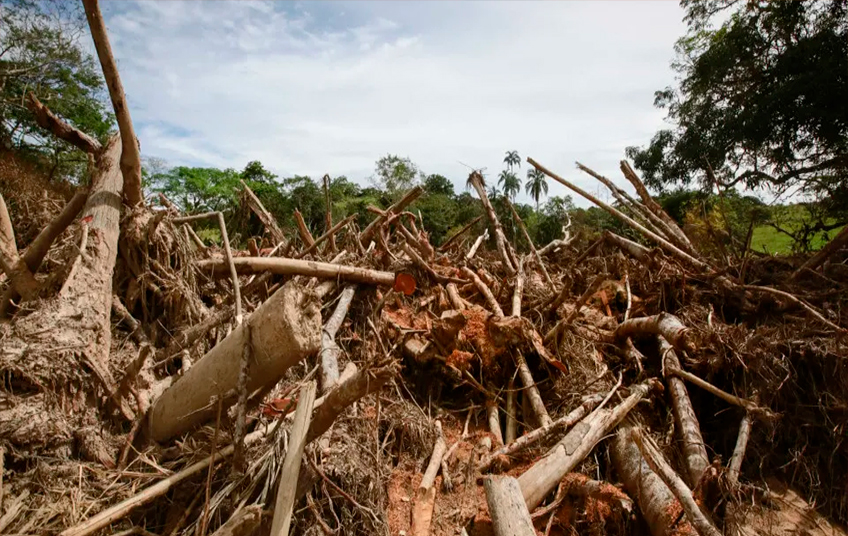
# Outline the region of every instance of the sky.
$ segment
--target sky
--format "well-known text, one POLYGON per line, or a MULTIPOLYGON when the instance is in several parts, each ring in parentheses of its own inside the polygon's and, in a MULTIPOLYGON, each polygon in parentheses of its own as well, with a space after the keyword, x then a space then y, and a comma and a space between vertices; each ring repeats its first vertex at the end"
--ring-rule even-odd
MULTIPOLYGON (((471 168, 484 168, 487 180, 495 182, 507 150, 517 150, 523 159, 529 156, 588 190, 608 198, 601 185, 575 168, 577 160, 625 186, 618 166, 628 145, 645 145, 664 122, 664 111, 653 108, 653 92, 675 83, 671 64, 674 42, 685 33, 682 10, 676 2, 478 1, 440 1, 416 2, 193 2, 183 1, 101 2, 143 156, 161 158, 171 165, 243 168, 250 160, 258 160, 279 176, 308 175, 314 178, 344 175, 361 184, 368 185, 376 160, 388 153, 410 158, 425 173, 442 173, 461 191, 471 168)), ((550 181, 550 196, 571 193, 563 186, 550 181)), ((528 164, 523 162, 519 172, 523 180, 528 164)), ((531 202, 523 191, 518 201, 531 202)))

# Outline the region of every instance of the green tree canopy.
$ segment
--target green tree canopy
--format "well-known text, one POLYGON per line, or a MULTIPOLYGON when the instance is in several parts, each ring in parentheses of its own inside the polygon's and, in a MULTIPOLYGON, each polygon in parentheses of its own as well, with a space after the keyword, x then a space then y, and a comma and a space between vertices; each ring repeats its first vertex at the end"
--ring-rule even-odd
POLYGON ((433 194, 439 194, 451 196, 455 194, 453 184, 445 177, 438 174, 432 174, 427 176, 423 185, 426 192, 433 194))
POLYGON ((402 158, 395 155, 388 155, 377 161, 376 165, 375 182, 387 192, 392 199, 396 199, 403 195, 404 192, 415 186, 419 179, 420 172, 417 166, 408 158, 402 158))
POLYGON ((86 168, 87 158, 79 151, 54 137, 40 128, 25 105, 26 92, 31 91, 55 113, 77 128, 103 142, 115 126, 99 67, 80 42, 80 36, 87 36, 85 17, 80 3, 60 0, 0 0, 0 143, 7 147, 45 157, 51 162, 52 171, 78 179, 82 177, 86 168))
POLYGON ((848 206, 848 46, 848 18, 845 0, 822 0, 755 2, 732 0, 682 0, 689 32, 676 43, 677 58, 673 65, 681 77, 678 89, 667 88, 656 93, 655 105, 668 111, 668 119, 675 128, 659 131, 646 148, 628 147, 627 153, 651 187, 662 188, 696 181, 713 188, 712 170, 716 181, 726 186, 768 187, 782 191, 798 187, 804 193, 815 195, 836 210, 848 206), (713 29, 709 23, 719 14, 730 14, 721 26, 713 29))

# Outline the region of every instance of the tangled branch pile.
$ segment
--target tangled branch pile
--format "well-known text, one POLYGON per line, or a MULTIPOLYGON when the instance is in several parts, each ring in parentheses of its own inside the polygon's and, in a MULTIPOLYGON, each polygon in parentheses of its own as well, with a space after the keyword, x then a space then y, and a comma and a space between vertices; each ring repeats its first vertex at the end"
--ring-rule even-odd
MULTIPOLYGON (((44 128, 93 155, 92 178, 20 252, 12 224, 28 219, 0 202, 0 258, 4 272, 0 348, 0 533, 75 536, 120 531, 124 534, 461 534, 843 534, 848 515, 846 312, 844 236, 798 267, 788 259, 750 256, 746 246, 713 254, 701 250, 654 201, 627 163, 621 169, 641 198, 635 200, 608 179, 580 166, 609 188, 619 204, 611 207, 530 159, 532 165, 627 223, 640 238, 638 242, 607 232, 595 243, 571 236, 523 253, 507 241, 477 171, 469 178, 486 211, 495 249, 488 251, 467 227, 435 250, 420 218, 404 209, 423 193, 417 187, 360 230, 351 218, 332 224, 316 239, 304 224, 291 242, 245 184, 242 202, 264 225, 269 248, 232 251, 221 214, 183 215, 162 195, 160 210, 146 205, 141 194, 137 145, 97 4, 86 0, 86 11, 122 131, 104 147, 63 122, 33 98, 29 101, 44 128), (200 218, 214 218, 222 228, 223 248, 205 246, 190 226, 200 218)), ((24 213, 31 204, 9 203, 24 213)))

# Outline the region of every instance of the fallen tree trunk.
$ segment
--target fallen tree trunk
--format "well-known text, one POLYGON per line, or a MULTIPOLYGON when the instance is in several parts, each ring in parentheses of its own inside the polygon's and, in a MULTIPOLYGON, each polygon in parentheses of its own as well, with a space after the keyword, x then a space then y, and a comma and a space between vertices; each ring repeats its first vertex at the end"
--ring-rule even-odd
POLYGON ((297 225, 299 235, 304 244, 307 248, 311 248, 315 245, 315 241, 310 232, 306 224, 300 211, 296 209, 294 213, 294 217, 297 225))
POLYGON ((631 436, 634 426, 627 421, 620 426, 611 443, 609 451, 616 472, 623 483, 629 495, 634 498, 653 536, 670 536, 674 534, 692 534, 694 530, 685 518, 675 525, 681 513, 681 508, 675 497, 659 476, 649 467, 631 436))
MULTIPOLYGON (((165 494, 181 482, 199 473, 211 465, 233 454, 235 446, 230 444, 211 456, 205 458, 178 472, 154 484, 135 495, 62 532, 59 536, 88 536, 122 518, 135 509, 165 494)), ((362 397, 379 388, 398 371, 391 365, 373 371, 357 372, 349 376, 342 374, 341 383, 328 393, 315 401, 313 415, 307 436, 307 444, 325 432, 343 409, 362 397), (321 423, 315 425, 320 417, 321 423), (328 405, 325 411, 320 410, 328 405)), ((264 427, 245 436, 243 445, 250 445, 273 434, 277 427, 264 427)), ((299 488, 294 502, 300 500, 305 492, 299 488)), ((286 417, 293 417, 292 413, 286 417)))
POLYGON ((241 181, 247 204, 250 209, 260 220, 270 234, 275 246, 282 244, 284 249, 287 247, 287 241, 275 218, 270 214, 252 190, 247 185, 244 181, 241 181))
POLYGON ((28 266, 20 261, 11 221, 4 198, 0 194, 0 271, 6 275, 10 283, 10 288, 13 288, 26 299, 31 299, 37 292, 39 286, 28 266))
POLYGON ((675 316, 664 312, 657 315, 629 319, 618 326, 614 333, 615 342, 623 342, 628 338, 632 338, 640 336, 655 335, 661 336, 677 350, 682 351, 694 352, 696 348, 690 330, 675 316))
POLYGON ((822 248, 800 266, 792 275, 792 280, 797 280, 805 270, 813 270, 819 266, 832 255, 841 248, 848 246, 848 226, 845 226, 837 236, 832 239, 822 248))
POLYGON ((507 249, 507 244, 501 224, 484 189, 482 181, 482 177, 477 171, 473 171, 469 179, 471 183, 478 195, 485 209, 489 219, 494 229, 496 245, 504 264, 505 269, 509 275, 515 275, 518 263, 514 263, 507 249))
MULTIPOLYGON (((76 218, 86 205, 88 197, 88 192, 79 192, 68 202, 60 214, 46 227, 40 232, 17 262, 17 265, 12 267, 12 271, 25 269, 32 274, 37 273, 52 244, 76 218)), ((12 301, 18 300, 21 296, 13 284, 4 293, 0 300, 0 320, 8 315, 12 301)), ((12 281, 14 276, 7 273, 8 278, 12 281)))
POLYGON ((568 414, 546 425, 529 432, 489 454, 478 463, 477 470, 483 472, 489 469, 496 460, 503 456, 511 456, 523 449, 528 448, 561 429, 572 426, 581 420, 603 400, 600 394, 589 398, 568 414))
POLYGON ((423 194, 424 190, 422 186, 416 186, 408 192, 396 203, 391 206, 384 212, 378 215, 362 232, 360 236, 360 242, 365 248, 372 239, 372 235, 380 229, 384 221, 391 216, 401 212, 410 204, 423 194))
POLYGON ((339 371, 338 358, 341 354, 341 349, 335 341, 336 334, 346 316, 356 290, 355 286, 348 286, 342 292, 335 310, 322 329, 320 361, 321 367, 321 391, 325 392, 337 383, 339 377, 339 371))
POLYGON ((489 513, 491 518, 495 536, 537 536, 527 507, 524 502, 518 481, 512 477, 506 476, 504 477, 488 477, 484 479, 484 485, 489 513))
MULTIPOLYGON (((392 273, 342 265, 296 259, 272 257, 239 257, 232 260, 238 274, 250 274, 264 272, 269 272, 279 275, 302 275, 311 277, 340 279, 345 281, 378 285, 393 286, 396 275, 392 273)), ((208 259, 194 263, 200 270, 215 276, 221 276, 228 275, 229 267, 225 259, 208 259)))
POLYGON ((651 470, 658 475, 680 503, 688 518, 690 523, 701 536, 721 536, 721 534, 710 519, 703 512, 695 501, 692 492, 670 466, 659 451, 647 440, 641 428, 631 429, 631 436, 651 470))
MULTIPOLYGON (((247 322, 251 324, 254 361, 250 367, 247 389, 250 392, 278 381, 285 371, 305 357, 317 351, 320 345, 321 318, 319 308, 311 293, 289 283, 282 287, 253 313, 247 322)), ((155 401, 150 411, 149 434, 156 441, 164 441, 208 420, 214 413, 213 397, 224 397, 225 409, 234 403, 242 353, 245 342, 245 325, 241 324, 220 343, 213 348, 184 375, 155 401)))
POLYGON ((620 168, 627 180, 632 184, 643 201, 645 207, 666 223, 666 228, 678 238, 682 242, 688 245, 689 248, 693 249, 691 242, 676 222, 651 196, 644 184, 631 167, 628 162, 622 160, 620 163, 620 168))
MULTIPOLYGON (((668 383, 676 429, 680 437, 682 453, 686 463, 689 485, 694 488, 709 465, 709 460, 697 417, 695 413, 684 382, 681 378, 671 375, 666 378, 668 383)), ((680 363, 674 350, 664 337, 657 336, 660 354, 663 361, 663 370, 670 368, 680 369, 680 363)))
POLYGON ((309 381, 300 389, 294 421, 286 448, 286 453, 279 479, 273 519, 272 520, 271 536, 288 536, 292 517, 292 510, 295 501, 296 487, 306 441, 306 437, 315 400, 316 386, 314 381, 309 381))
POLYGON ((606 211, 616 218, 638 231, 658 244, 671 255, 685 264, 706 272, 710 270, 710 266, 700 259, 693 256, 679 248, 670 242, 651 231, 621 212, 600 200, 591 194, 553 173, 540 164, 536 162, 530 157, 526 160, 537 169, 541 171, 553 179, 567 187, 606 211))
POLYGON ((537 462, 518 478, 528 509, 532 510, 541 503, 542 499, 552 491, 565 474, 573 470, 594 448, 627 414, 649 391, 651 384, 647 382, 633 387, 630 396, 616 408, 611 410, 600 408, 596 410, 588 417, 576 425, 558 444, 554 446, 544 458, 537 462))

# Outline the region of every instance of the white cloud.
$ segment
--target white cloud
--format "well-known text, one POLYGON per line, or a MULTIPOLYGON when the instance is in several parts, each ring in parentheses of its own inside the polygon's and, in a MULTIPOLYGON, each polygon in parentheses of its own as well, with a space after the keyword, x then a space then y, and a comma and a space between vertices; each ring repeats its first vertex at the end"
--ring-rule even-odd
MULTIPOLYGON (((411 157, 425 172, 445 174, 461 189, 469 170, 458 162, 485 168, 492 177, 501 170, 504 151, 516 149, 597 192, 596 185, 575 173, 575 159, 617 180, 619 162, 627 145, 644 144, 662 124, 663 112, 653 108, 653 91, 674 83, 670 64, 673 42, 685 31, 680 8, 673 2, 383 2, 365 3, 142 2, 104 4, 105 16, 144 153, 177 164, 241 167, 256 158, 281 175, 346 175, 365 184, 377 158, 390 152, 411 157)), ((552 183, 551 195, 568 193, 564 187, 552 183)))

